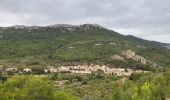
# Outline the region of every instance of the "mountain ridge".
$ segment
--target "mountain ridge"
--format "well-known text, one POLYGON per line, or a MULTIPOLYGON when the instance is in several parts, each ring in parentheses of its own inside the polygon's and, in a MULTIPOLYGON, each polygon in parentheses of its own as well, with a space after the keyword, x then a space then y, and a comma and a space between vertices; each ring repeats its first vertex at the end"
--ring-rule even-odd
POLYGON ((145 44, 152 44, 157 45, 162 47, 168 45, 168 43, 163 43, 161 42, 148 40, 136 37, 132 35, 125 35, 128 37, 132 39, 133 40, 137 40, 143 42, 145 44))
POLYGON ((39 28, 44 27, 49 27, 56 28, 60 27, 73 28, 84 26, 86 26, 90 27, 91 26, 99 28, 105 28, 97 24, 81 24, 77 25, 69 24, 53 24, 51 25, 29 25, 31 26, 23 25, 17 25, 2 27, 1 25, 1 28, 12 28, 21 29, 28 28, 41 27, 39 28))
MULTIPOLYGON (((50 26, 42 27, 36 26, 30 27, 22 26, 17 26, 4 28, 0 28, 0 58, 2 60, 10 59, 12 61, 16 61, 20 63, 31 65, 38 64, 42 64, 46 63, 47 64, 51 63, 55 64, 76 63, 105 63, 115 67, 128 65, 130 68, 131 64, 129 66, 126 62, 122 62, 111 60, 111 56, 118 54, 129 49, 134 51, 149 60, 159 64, 159 65, 164 66, 170 63, 169 57, 170 59, 169 50, 163 47, 165 44, 162 43, 149 41, 132 36, 126 36, 112 30, 110 30, 101 26, 93 24, 85 24, 76 26, 72 26, 63 24, 59 24, 50 26)), ((132 61, 133 63, 137 62, 132 61)), ((130 62, 130 60, 127 61, 130 62)))
MULTIPOLYGON (((103 26, 96 24, 82 24, 78 25, 64 24, 53 24, 51 25, 47 25, 43 26, 39 25, 41 26, 35 25, 31 26, 23 25, 16 25, 5 27, 0 27, 0 28, 5 29, 11 28, 20 29, 30 29, 31 31, 31 29, 46 28, 68 28, 70 30, 74 30, 75 28, 86 27, 86 28, 93 27, 102 29, 109 30, 109 29, 103 27, 103 26)), ((169 44, 165 43, 163 43, 156 41, 152 41, 136 37, 137 36, 129 35, 123 35, 126 36, 129 38, 130 38, 144 42, 150 42, 151 44, 151 41, 153 45, 154 44, 161 46, 165 46, 164 47, 169 44)), ((111 30, 109 31, 113 31, 117 33, 119 33, 113 30, 111 30)))

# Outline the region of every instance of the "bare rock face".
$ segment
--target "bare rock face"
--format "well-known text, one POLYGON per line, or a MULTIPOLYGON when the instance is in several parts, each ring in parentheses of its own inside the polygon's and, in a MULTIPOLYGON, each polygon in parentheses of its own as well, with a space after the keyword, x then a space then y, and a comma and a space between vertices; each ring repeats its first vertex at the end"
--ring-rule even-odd
POLYGON ((128 59, 132 58, 137 54, 135 52, 131 50, 126 50, 128 51, 125 51, 121 53, 122 55, 127 57, 128 59))
POLYGON ((140 61, 140 63, 145 64, 149 63, 151 61, 149 61, 143 57, 138 55, 135 55, 132 59, 136 61, 140 61))
POLYGON ((127 50, 121 53, 122 56, 119 56, 119 55, 114 55, 114 56, 111 56, 111 59, 113 59, 113 60, 121 60, 121 61, 125 61, 125 58, 127 58, 127 59, 132 59, 136 61, 139 61, 140 63, 142 63, 142 64, 147 64, 151 62, 146 59, 143 57, 136 54, 134 51, 131 50, 127 50), (124 58, 124 57, 126 57, 124 58), (123 57, 122 57, 123 56, 123 57))
POLYGON ((60 27, 66 28, 70 30, 73 30, 77 28, 83 28, 85 30, 93 28, 98 28, 103 29, 103 27, 99 25, 95 24, 88 24, 76 25, 62 24, 53 24, 55 25, 50 25, 47 27, 58 28, 62 28, 60 27))
POLYGON ((47 27, 54 27, 52 28, 63 27, 68 28, 72 28, 77 27, 75 25, 63 24, 53 24, 55 25, 50 25, 47 27))
POLYGON ((124 56, 128 59, 132 59, 141 63, 142 64, 150 64, 152 68, 153 67, 161 67, 159 68, 163 67, 159 65, 150 61, 147 59, 141 56, 136 54, 135 52, 131 50, 128 50, 123 52, 120 54, 124 56))
POLYGON ((132 59, 136 61, 140 61, 140 63, 145 64, 150 63, 150 61, 149 61, 143 57, 138 55, 137 56, 135 52, 131 50, 127 50, 127 51, 122 52, 122 55, 129 59, 132 59))
POLYGON ((146 64, 147 61, 144 57, 137 55, 136 54, 134 51, 130 50, 127 50, 121 53, 122 56, 117 55, 111 56, 111 59, 116 60, 126 61, 125 60, 125 58, 130 59, 132 59, 136 61, 141 61, 142 64, 146 64))
POLYGON ((111 59, 116 60, 125 61, 124 57, 117 55, 113 55, 115 56, 111 56, 111 59))

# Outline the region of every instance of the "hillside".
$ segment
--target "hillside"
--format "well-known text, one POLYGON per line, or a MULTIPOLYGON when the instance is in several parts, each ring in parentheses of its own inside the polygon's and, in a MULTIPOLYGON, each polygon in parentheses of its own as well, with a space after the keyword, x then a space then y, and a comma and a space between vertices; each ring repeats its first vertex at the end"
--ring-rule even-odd
POLYGON ((131 50, 136 52, 139 55, 159 65, 167 67, 170 63, 170 50, 164 48, 165 44, 157 42, 149 41, 138 38, 131 36, 125 36, 120 34, 116 32, 95 24, 72 25, 62 24, 55 24, 57 25, 43 26, 27 26, 19 25, 8 27, 0 27, 0 64, 2 65, 6 64, 9 65, 28 66, 41 65, 45 66, 49 65, 53 65, 57 66, 62 65, 76 64, 89 63, 104 64, 108 64, 113 67, 119 67, 146 66, 136 61, 131 61, 131 59, 126 59, 126 61, 114 60, 110 58, 113 56, 119 54, 127 50, 131 50))
POLYGON ((165 100, 170 98, 170 71, 168 67, 170 67, 170 50, 165 47, 167 44, 137 38, 133 36, 128 36, 122 35, 117 32, 110 30, 98 25, 92 24, 77 25, 57 24, 58 25, 42 26, 27 26, 19 25, 8 27, 1 27, 0 30, 0 100, 77 100, 165 100))

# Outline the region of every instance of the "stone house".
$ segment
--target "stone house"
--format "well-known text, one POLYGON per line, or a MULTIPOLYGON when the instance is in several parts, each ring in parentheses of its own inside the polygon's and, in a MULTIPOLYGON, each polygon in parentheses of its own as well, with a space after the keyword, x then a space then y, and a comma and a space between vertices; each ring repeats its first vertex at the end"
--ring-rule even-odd
POLYGON ((31 73, 32 71, 32 69, 28 68, 26 68, 22 70, 24 71, 22 72, 31 73))

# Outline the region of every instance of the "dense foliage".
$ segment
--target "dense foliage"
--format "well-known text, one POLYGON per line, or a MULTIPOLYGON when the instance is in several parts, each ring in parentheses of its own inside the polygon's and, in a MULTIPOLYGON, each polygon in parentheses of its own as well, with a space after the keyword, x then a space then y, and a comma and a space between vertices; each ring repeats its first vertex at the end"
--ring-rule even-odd
POLYGON ((164 100, 170 98, 170 71, 165 72, 149 73, 133 74, 129 77, 124 77, 124 78, 107 75, 105 75, 99 71, 98 72, 85 76, 80 75, 76 74, 58 74, 56 73, 52 75, 44 77, 34 76, 19 76, 7 77, 7 80, 5 80, 1 81, 0 88, 0 100, 75 100, 79 99, 86 100, 164 100))
POLYGON ((0 100, 75 100, 76 98, 76 97, 69 93, 67 93, 60 91, 61 92, 56 91, 53 85, 54 84, 49 83, 48 81, 44 79, 38 78, 31 76, 15 76, 13 77, 8 79, 5 83, 0 85, 0 100))

